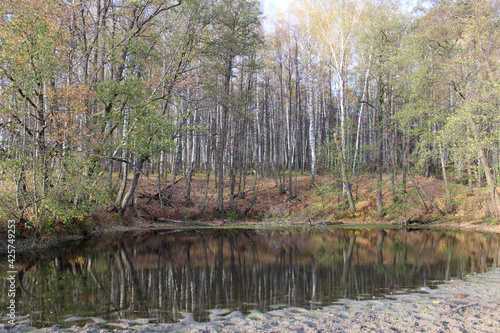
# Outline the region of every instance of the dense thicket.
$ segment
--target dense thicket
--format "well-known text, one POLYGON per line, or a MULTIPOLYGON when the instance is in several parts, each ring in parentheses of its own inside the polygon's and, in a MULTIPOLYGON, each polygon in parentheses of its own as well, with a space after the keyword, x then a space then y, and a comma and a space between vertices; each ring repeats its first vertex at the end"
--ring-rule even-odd
MULTIPOLYGON (((3 215, 32 221, 40 228, 58 221, 84 220, 97 210, 112 208, 123 215, 136 197, 138 182, 147 180, 159 188, 156 199, 168 205, 180 174, 188 180, 186 199, 189 203, 193 172, 204 172, 207 183, 216 184, 219 212, 237 211, 239 196, 261 176, 273 176, 281 192, 292 198, 298 195, 294 174, 310 172, 312 185, 316 173, 328 173, 337 176, 349 210, 357 210, 351 188, 355 174, 373 172, 378 176, 377 197, 378 215, 383 215, 382 174, 391 174, 394 198, 405 195, 407 182, 416 174, 435 174, 444 179, 446 190, 452 181, 487 187, 491 215, 500 214, 500 199, 496 190, 499 165, 500 47, 500 9, 498 0, 432 1, 407 13, 399 3, 362 0, 298 1, 288 19, 275 22, 272 31, 263 32, 259 3, 252 0, 7 0, 0 6, 0 136, 2 184, 1 203, 3 215)), ((447 189, 446 210, 453 210, 453 197, 447 189)))

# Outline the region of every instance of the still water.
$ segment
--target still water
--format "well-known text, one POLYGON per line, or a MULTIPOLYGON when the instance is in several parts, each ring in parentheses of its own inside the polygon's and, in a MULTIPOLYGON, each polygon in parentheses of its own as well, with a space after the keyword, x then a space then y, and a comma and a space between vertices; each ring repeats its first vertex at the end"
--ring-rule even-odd
MULTIPOLYGON (((432 288, 442 281, 482 272, 494 266, 498 268, 500 253, 500 237, 496 235, 437 230, 414 230, 334 229, 323 228, 306 230, 269 231, 237 229, 223 230, 181 230, 125 235, 75 244, 42 253, 18 254, 16 260, 18 274, 17 283, 16 309, 19 316, 29 315, 30 325, 40 327, 63 323, 68 316, 98 317, 108 321, 121 319, 154 318, 158 322, 174 322, 183 317, 182 313, 192 313, 195 320, 206 321, 210 310, 219 309, 238 310, 245 313, 251 310, 265 311, 292 306, 311 309, 333 304, 342 299, 363 299, 387 297, 394 293, 411 292, 425 286, 432 288)), ((0 255, 0 313, 5 311, 8 302, 5 276, 7 259, 0 255)))

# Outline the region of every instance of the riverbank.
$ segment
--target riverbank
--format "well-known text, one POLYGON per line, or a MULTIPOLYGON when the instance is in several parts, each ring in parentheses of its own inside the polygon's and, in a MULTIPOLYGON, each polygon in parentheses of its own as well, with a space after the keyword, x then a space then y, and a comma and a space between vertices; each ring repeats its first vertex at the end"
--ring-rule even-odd
MULTIPOLYGON (((88 318, 92 323, 82 327, 75 326, 67 329, 56 327, 37 329, 21 324, 14 326, 5 324, 6 318, 0 318, 0 332, 86 332, 91 333, 104 332, 112 332, 117 329, 124 333, 133 332, 500 332, 500 268, 485 273, 469 276, 464 280, 452 280, 440 285, 437 289, 421 288, 420 292, 406 295, 391 295, 384 299, 377 299, 365 301, 341 300, 338 304, 314 310, 298 308, 286 308, 265 313, 253 312, 245 315, 239 312, 230 312, 226 310, 214 310, 210 316, 211 322, 195 322, 190 314, 185 314, 183 319, 175 324, 154 323, 152 319, 122 320, 117 322, 103 322, 96 318, 88 318)), ((22 321, 28 318, 16 318, 22 321)))
MULTIPOLYGON (((182 221, 176 220, 159 222, 143 219, 136 219, 133 224, 129 225, 111 224, 103 228, 96 228, 92 233, 85 235, 46 235, 42 238, 30 239, 16 239, 16 251, 46 250, 51 248, 58 247, 67 242, 82 241, 88 239, 104 237, 127 232, 145 232, 160 229, 195 228, 239 228, 278 229, 299 228, 332 227, 330 221, 309 221, 305 222, 285 221, 234 221, 230 222, 220 219, 209 221, 200 220, 196 221, 182 221)), ((453 221, 439 220, 434 222, 429 223, 424 226, 402 226, 411 228, 420 227, 431 228, 454 229, 468 231, 496 233, 500 233, 500 225, 486 224, 476 221, 453 221)), ((366 220, 362 221, 355 219, 346 219, 341 222, 335 222, 333 227, 350 228, 397 228, 401 226, 396 224, 378 220, 366 220)), ((7 253, 7 243, 3 241, 0 245, 0 253, 7 253)), ((7 239, 6 235, 0 234, 0 239, 7 239)))
MULTIPOLYGON (((26 239, 16 240, 16 248, 18 252, 25 251, 41 251, 60 246, 67 242, 71 242, 82 241, 88 239, 104 237, 129 232, 144 232, 156 230, 162 230, 184 228, 236 228, 269 229, 307 228, 324 227, 332 227, 331 222, 327 221, 310 221, 304 222, 282 221, 244 221, 228 222, 225 220, 215 220, 208 222, 202 220, 198 221, 187 221, 163 222, 149 221, 142 219, 138 219, 133 225, 111 225, 105 228, 98 228, 91 233, 86 235, 73 235, 45 236, 41 239, 26 239)), ((500 225, 492 225, 468 221, 464 222, 448 221, 437 221, 419 227, 446 229, 454 229, 468 231, 495 233, 500 233, 500 225)), ((398 225, 385 223, 377 220, 371 221, 366 221, 350 220, 348 219, 343 222, 334 222, 333 227, 350 228, 399 228, 398 225)), ((7 243, 0 243, 0 253, 7 253, 7 243)), ((403 226, 403 228, 414 228, 419 226, 403 226)), ((0 234, 6 240, 6 236, 0 234)))
MULTIPOLYGON (((192 194, 188 203, 185 197, 186 180, 180 180, 176 185, 176 191, 172 198, 169 206, 162 205, 158 200, 154 199, 158 188, 144 181, 139 187, 139 199, 135 210, 131 208, 125 218, 120 219, 113 213, 105 212, 93 218, 93 228, 83 233, 79 233, 70 228, 56 232, 47 232, 37 238, 30 230, 21 231, 16 237, 16 251, 41 250, 59 246, 65 242, 102 237, 116 233, 129 232, 142 232, 154 229, 189 227, 236 227, 271 228, 312 227, 335 223, 347 227, 397 227, 401 226, 418 227, 422 226, 482 232, 500 233, 500 224, 490 219, 488 213, 489 209, 482 190, 476 188, 472 193, 467 186, 454 184, 452 189, 455 205, 450 213, 443 215, 444 181, 434 178, 417 177, 422 190, 427 194, 426 209, 419 199, 415 189, 409 188, 408 196, 401 202, 393 202, 390 180, 385 178, 383 194, 386 214, 382 217, 378 217, 376 211, 376 198, 374 178, 366 176, 357 179, 355 187, 357 213, 351 214, 341 207, 342 201, 330 176, 318 176, 314 187, 310 187, 310 176, 298 176, 297 187, 297 197, 291 199, 281 192, 272 178, 264 178, 258 183, 256 197, 248 216, 238 214, 251 204, 253 195, 247 190, 238 201, 238 212, 221 213, 217 211, 216 203, 214 199, 208 201, 205 213, 201 214, 199 208, 203 206, 206 184, 203 177, 194 177, 192 183, 192 194), (438 207, 431 206, 429 199, 438 207)), ((0 223, 0 239, 7 239, 6 227, 0 223)), ((7 242, 0 242, 0 253, 7 252, 7 242)))

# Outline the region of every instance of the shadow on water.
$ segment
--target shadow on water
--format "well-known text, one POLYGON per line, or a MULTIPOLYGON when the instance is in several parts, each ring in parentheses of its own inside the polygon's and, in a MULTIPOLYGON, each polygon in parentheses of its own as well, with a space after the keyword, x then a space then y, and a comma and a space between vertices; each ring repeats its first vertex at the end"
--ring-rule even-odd
MULTIPOLYGON (((109 321, 122 319, 153 318, 160 322, 174 322, 183 317, 183 313, 192 313, 196 321, 208 321, 211 309, 225 309, 246 313, 251 310, 268 311, 273 309, 294 306, 312 309, 335 303, 340 299, 364 299, 382 297, 396 293, 413 291, 423 286, 432 287, 443 281, 485 271, 490 268, 499 266, 500 248, 500 237, 496 235, 436 230, 373 230, 331 229, 275 231, 245 230, 217 230, 170 231, 154 233, 126 235, 109 240, 95 240, 70 248, 17 258, 18 282, 16 302, 19 315, 30 315, 30 324, 39 327, 62 323, 70 316, 99 317, 109 321)), ((0 296, 0 308, 5 309, 9 300, 5 291, 0 296)), ((6 258, 0 257, 0 271, 7 272, 6 258)), ((0 282, 0 289, 7 290, 7 280, 3 277, 0 282)))

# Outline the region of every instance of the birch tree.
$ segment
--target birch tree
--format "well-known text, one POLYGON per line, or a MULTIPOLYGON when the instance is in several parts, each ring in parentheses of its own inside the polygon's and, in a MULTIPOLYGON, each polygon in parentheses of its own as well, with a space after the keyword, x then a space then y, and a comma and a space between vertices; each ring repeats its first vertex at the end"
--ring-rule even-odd
POLYGON ((315 9, 310 1, 305 0, 299 3, 298 14, 300 28, 302 32, 301 36, 302 44, 302 48, 305 55, 306 69, 306 76, 305 80, 307 85, 307 111, 309 123, 308 137, 310 153, 311 179, 311 186, 313 186, 316 172, 316 126, 314 114, 314 100, 313 89, 314 83, 312 71, 312 62, 315 55, 314 45, 316 41, 313 37, 314 32, 317 27, 317 23, 314 16, 315 14, 315 9))
MULTIPOLYGON (((341 166, 342 169, 346 168, 349 156, 346 131, 347 113, 347 78, 352 65, 351 63, 357 36, 357 30, 359 23, 364 11, 365 3, 346 0, 340 0, 336 1, 322 1, 311 3, 311 17, 314 23, 314 28, 311 32, 321 46, 324 53, 324 58, 329 60, 336 77, 336 83, 338 87, 338 95, 340 114, 340 136, 336 142, 340 145, 341 157, 342 161, 341 166)), ((346 170, 341 170, 343 185, 343 191, 349 205, 350 212, 356 211, 351 189, 351 183, 346 170)))

